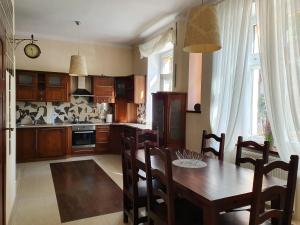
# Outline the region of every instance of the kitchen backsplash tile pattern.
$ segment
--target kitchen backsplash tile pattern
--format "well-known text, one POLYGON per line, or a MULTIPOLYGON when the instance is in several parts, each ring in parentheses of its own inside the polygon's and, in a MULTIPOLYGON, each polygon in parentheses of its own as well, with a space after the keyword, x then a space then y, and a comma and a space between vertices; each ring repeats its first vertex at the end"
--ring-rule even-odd
MULTIPOLYGON (((89 103, 86 97, 71 97, 71 102, 62 103, 42 102, 17 102, 16 107, 16 119, 17 124, 31 124, 35 121, 38 123, 56 123, 69 122, 73 121, 74 117, 78 118, 80 121, 84 121, 101 122, 105 121, 106 115, 108 113, 113 113, 113 107, 109 104, 106 103, 98 104, 89 103)), ((137 123, 146 123, 145 112, 145 104, 140 104, 137 111, 138 118, 137 123)))

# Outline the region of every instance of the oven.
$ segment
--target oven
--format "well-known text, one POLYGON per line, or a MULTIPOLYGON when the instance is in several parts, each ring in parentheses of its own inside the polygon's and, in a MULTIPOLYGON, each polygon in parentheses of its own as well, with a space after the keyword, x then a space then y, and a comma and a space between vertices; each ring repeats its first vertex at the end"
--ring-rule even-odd
POLYGON ((94 125, 73 125, 72 128, 72 148, 81 148, 79 149, 86 148, 92 148, 96 146, 96 126, 94 125))

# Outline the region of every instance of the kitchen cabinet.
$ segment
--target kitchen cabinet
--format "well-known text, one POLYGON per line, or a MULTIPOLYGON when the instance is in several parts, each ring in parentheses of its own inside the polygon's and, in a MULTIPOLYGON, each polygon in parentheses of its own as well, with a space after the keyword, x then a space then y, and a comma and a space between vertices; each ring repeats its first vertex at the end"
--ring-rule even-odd
POLYGON ((36 129, 34 128, 27 128, 25 129, 17 129, 16 136, 16 145, 17 155, 16 153, 17 160, 18 162, 29 161, 30 161, 36 158, 36 129))
POLYGON ((152 129, 154 130, 158 130, 159 132, 160 145, 165 147, 178 148, 185 148, 185 135, 186 113, 186 93, 166 92, 152 93, 153 100, 152 129))
POLYGON ((42 101, 55 102, 64 102, 69 101, 70 95, 70 79, 67 74, 51 72, 30 71, 20 70, 16 70, 16 97, 17 101, 34 101, 38 102, 42 101))
POLYGON ((38 76, 38 73, 33 71, 29 71, 17 70, 16 73, 16 99, 20 101, 35 101, 37 98, 38 88, 38 84, 37 80, 38 76))
POLYGON ((122 150, 122 133, 124 133, 124 126, 120 125, 111 125, 110 131, 110 135, 109 150, 112 153, 117 154, 121 154, 122 150))
POLYGON ((70 137, 71 133, 71 127, 47 127, 45 128, 18 128, 16 134, 16 142, 17 162, 35 161, 43 159, 61 157, 65 156, 67 153, 70 154, 71 142, 72 141, 70 137))
POLYGON ((108 152, 109 151, 110 131, 110 126, 105 125, 101 125, 96 127, 96 146, 95 153, 99 154, 108 152))
POLYGON ((115 103, 115 83, 114 78, 110 77, 100 76, 98 77, 93 77, 93 88, 94 102, 97 103, 115 103))
POLYGON ((121 77, 117 77, 116 80, 116 99, 120 100, 124 100, 129 103, 140 104, 145 103, 146 78, 145 76, 137 75, 130 75, 132 76, 121 77))
POLYGON ((69 101, 70 97, 70 79, 68 75, 64 74, 50 73, 46 73, 45 76, 45 93, 46 101, 53 102, 65 102, 69 101))
POLYGON ((52 157, 62 156, 66 155, 66 149, 67 145, 66 140, 67 142, 67 137, 66 128, 60 127, 58 128, 39 128, 37 131, 37 158, 52 157))

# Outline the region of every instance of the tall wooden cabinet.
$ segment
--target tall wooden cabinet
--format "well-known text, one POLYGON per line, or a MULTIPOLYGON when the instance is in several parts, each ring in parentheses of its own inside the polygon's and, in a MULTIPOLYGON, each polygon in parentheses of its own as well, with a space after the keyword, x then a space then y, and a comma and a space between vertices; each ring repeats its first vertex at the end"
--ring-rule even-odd
POLYGON ((186 109, 186 93, 168 92, 160 92, 152 94, 153 100, 152 129, 159 131, 160 145, 165 147, 178 148, 184 148, 185 146, 186 109))

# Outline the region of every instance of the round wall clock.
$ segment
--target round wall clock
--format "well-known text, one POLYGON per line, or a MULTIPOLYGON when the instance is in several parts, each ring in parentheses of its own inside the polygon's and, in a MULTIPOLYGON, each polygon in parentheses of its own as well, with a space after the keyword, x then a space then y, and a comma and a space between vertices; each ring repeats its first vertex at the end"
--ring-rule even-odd
POLYGON ((24 48, 24 52, 26 56, 33 59, 39 57, 41 53, 40 47, 37 45, 33 43, 31 43, 27 44, 24 48))

